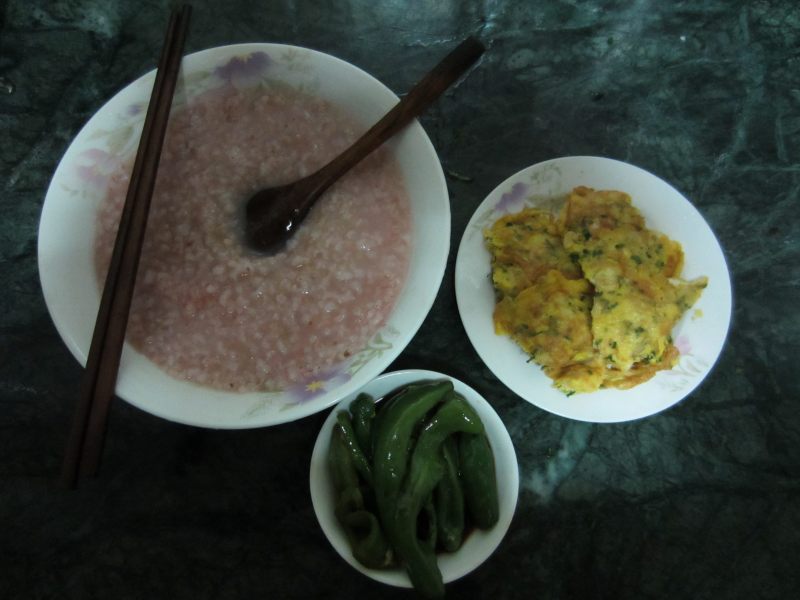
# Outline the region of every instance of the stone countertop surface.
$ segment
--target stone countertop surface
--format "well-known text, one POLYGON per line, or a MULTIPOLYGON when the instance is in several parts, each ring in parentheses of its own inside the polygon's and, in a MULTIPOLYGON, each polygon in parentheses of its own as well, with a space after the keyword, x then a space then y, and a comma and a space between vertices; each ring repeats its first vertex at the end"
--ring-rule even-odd
MULTIPOLYGON (((421 118, 447 173, 453 213, 450 260, 435 305, 417 335, 393 366, 434 368, 457 376, 485 394, 505 422, 518 452, 521 485, 517 512, 500 548, 479 569, 446 587, 451 598, 742 598, 787 599, 800 594, 800 393, 795 362, 800 356, 800 219, 800 9, 795 0, 675 2, 610 0, 522 2, 320 0, 197 2, 187 43, 187 52, 238 42, 273 41, 315 48, 354 63, 401 93, 462 38, 476 34, 490 46, 480 65, 421 118), (473 350, 459 321, 453 285, 455 250, 473 210, 498 183, 525 166, 563 155, 601 155, 634 163, 667 180, 693 202, 718 236, 731 272, 735 307, 727 344, 711 374, 687 399, 661 414, 635 422, 600 426, 556 417, 518 398, 492 375, 473 350)), ((311 449, 327 411, 289 424, 256 430, 215 432, 162 421, 121 401, 114 403, 102 474, 74 491, 62 491, 55 483, 82 370, 59 338, 44 304, 37 271, 37 225, 49 179, 70 142, 93 113, 126 84, 155 66, 169 9, 169 2, 7 0, 0 7, 0 152, 2 221, 0 227, 0 598, 410 598, 414 593, 376 583, 353 570, 333 550, 316 522, 307 486, 311 449)))

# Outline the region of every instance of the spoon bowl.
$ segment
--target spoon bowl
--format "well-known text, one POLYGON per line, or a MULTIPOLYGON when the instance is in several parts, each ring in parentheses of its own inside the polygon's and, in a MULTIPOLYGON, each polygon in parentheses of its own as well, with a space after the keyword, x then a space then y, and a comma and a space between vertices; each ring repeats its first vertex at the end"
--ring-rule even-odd
POLYGON ((315 173, 298 181, 285 185, 262 189, 254 194, 247 203, 245 216, 246 238, 250 246, 256 250, 268 253, 279 251, 304 219, 315 202, 325 190, 320 188, 315 173))
POLYGON ((409 93, 350 147, 319 170, 293 183, 258 191, 247 202, 245 213, 245 233, 248 244, 255 250, 270 254, 279 251, 295 232, 320 196, 334 183, 367 156, 423 112, 483 54, 485 48, 477 39, 470 37, 460 44, 414 86, 409 93))

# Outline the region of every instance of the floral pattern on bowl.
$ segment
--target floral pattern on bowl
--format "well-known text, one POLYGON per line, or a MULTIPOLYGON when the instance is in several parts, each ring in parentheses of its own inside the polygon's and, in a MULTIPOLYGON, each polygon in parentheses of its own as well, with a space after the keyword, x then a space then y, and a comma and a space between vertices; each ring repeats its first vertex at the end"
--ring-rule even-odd
POLYGON ((282 398, 284 408, 292 405, 305 403, 333 390, 352 379, 358 372, 372 361, 381 359, 384 353, 392 351, 394 345, 387 340, 388 336, 395 337, 400 333, 392 327, 387 327, 373 337, 367 345, 348 360, 305 381, 289 386, 285 389, 277 388, 264 393, 261 398, 245 411, 244 418, 249 419, 256 417, 265 409, 274 405, 276 398, 282 398))
MULTIPOLYGON (((177 84, 172 110, 177 110, 197 96, 223 86, 233 86, 242 90, 260 86, 276 86, 285 85, 285 72, 303 73, 308 71, 309 52, 298 49, 280 52, 281 60, 273 60, 267 52, 259 50, 237 54, 228 58, 218 65, 194 71, 181 78, 177 84)), ((108 176, 120 162, 134 154, 143 128, 148 101, 144 99, 121 106, 114 116, 111 128, 98 127, 86 133, 93 147, 81 153, 75 163, 78 180, 90 182, 104 190, 108 182, 108 176)), ((312 76, 307 81, 297 82, 292 86, 311 94, 319 89, 319 79, 312 76)), ((154 74, 148 74, 135 83, 145 86, 153 86, 154 74)))

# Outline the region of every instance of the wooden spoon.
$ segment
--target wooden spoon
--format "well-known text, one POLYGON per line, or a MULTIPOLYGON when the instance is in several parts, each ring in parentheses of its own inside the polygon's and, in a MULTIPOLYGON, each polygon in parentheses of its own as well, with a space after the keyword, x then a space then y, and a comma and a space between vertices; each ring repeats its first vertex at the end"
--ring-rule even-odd
POLYGON ((245 223, 247 241, 254 249, 269 253, 279 250, 294 233, 319 197, 335 182, 368 155, 419 115, 431 104, 471 65, 481 56, 485 49, 479 41, 471 37, 460 44, 410 90, 408 94, 379 121, 350 147, 318 171, 291 184, 260 190, 251 197, 246 206, 245 223))

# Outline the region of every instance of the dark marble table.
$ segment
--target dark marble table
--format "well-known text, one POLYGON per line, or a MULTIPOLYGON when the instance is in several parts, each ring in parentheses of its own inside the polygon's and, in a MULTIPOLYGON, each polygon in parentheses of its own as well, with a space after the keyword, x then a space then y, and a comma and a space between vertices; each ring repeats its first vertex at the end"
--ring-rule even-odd
MULTIPOLYGON (((452 252, 440 293, 427 320, 395 366, 433 367, 461 377, 486 395, 509 428, 518 453, 521 482, 518 509, 506 539, 487 563, 447 589, 451 598, 793 598, 800 592, 800 397, 798 386, 800 245, 800 10, 795 0, 675 2, 610 0, 522 2, 293 1, 197 1, 187 51, 236 42, 277 41, 312 47, 351 61, 401 93, 437 58, 468 34, 479 35, 491 48, 478 68, 422 118, 447 173, 453 212, 452 252), (628 424, 594 425, 557 418, 515 397, 483 366, 467 339, 457 314, 453 282, 455 249, 472 211, 494 186, 520 168, 548 158, 583 153, 632 161, 669 181, 691 199, 718 235, 732 272, 735 310, 728 342, 712 374, 688 399, 660 415, 628 424)), ((0 598, 408 598, 412 593, 375 583, 350 568, 331 548, 317 524, 308 492, 308 458, 325 413, 286 425, 249 431, 206 431, 160 420, 121 402, 115 403, 102 475, 76 491, 64 492, 54 484, 81 371, 61 341, 45 309, 36 268, 37 223, 50 176, 78 129, 115 91, 154 66, 167 14, 166 2, 8 0, 0 5, 0 147, 2 219, 0 229, 0 598)))

